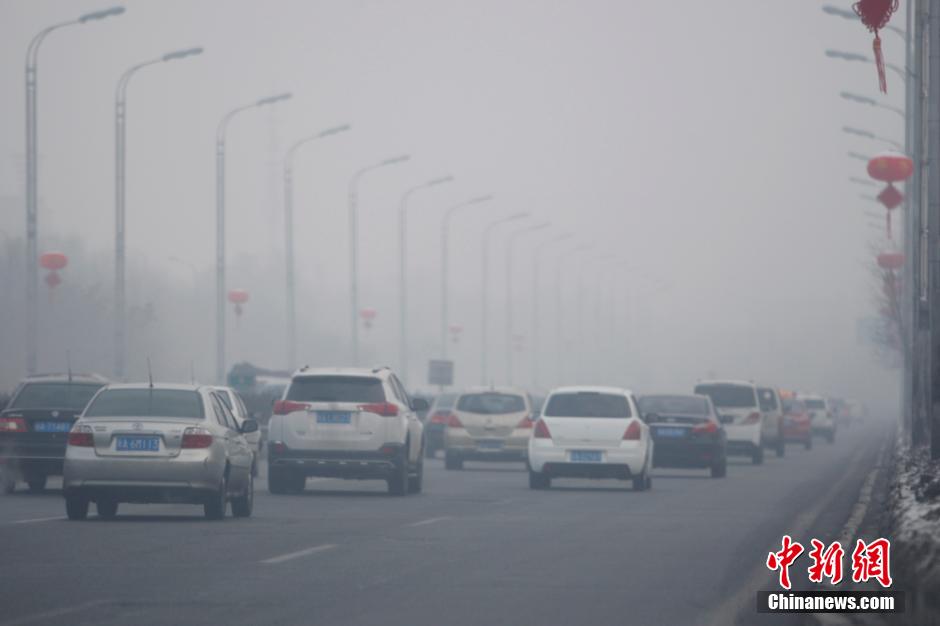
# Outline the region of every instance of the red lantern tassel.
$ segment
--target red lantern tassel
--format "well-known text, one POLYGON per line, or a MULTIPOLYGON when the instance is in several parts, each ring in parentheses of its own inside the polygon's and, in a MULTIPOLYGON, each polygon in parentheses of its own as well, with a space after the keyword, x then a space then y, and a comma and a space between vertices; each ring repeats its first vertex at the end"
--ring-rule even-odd
POLYGON ((886 73, 884 60, 880 38, 877 31, 875 31, 875 38, 873 42, 873 49, 878 76, 880 89, 882 93, 887 93, 886 73))
POLYGON ((890 241, 893 239, 892 232, 892 226, 891 213, 889 210, 886 214, 886 219, 887 237, 890 241))

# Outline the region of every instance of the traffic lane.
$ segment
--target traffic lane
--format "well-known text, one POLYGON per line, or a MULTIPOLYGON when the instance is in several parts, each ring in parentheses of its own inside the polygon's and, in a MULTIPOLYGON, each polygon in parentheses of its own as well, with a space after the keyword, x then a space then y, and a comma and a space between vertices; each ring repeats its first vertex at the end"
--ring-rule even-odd
POLYGON ((449 623, 544 621, 551 624, 578 621, 621 622, 625 614, 641 623, 691 623, 741 585, 742 564, 759 563, 786 528, 801 500, 809 504, 837 477, 854 450, 863 450, 876 433, 854 431, 832 446, 805 453, 791 448, 784 459, 769 458, 763 467, 733 464, 726 480, 703 480, 694 473, 657 471, 653 492, 636 494, 613 483, 562 481, 550 492, 528 491, 524 472, 517 469, 469 465, 464 472, 445 472, 437 461, 427 465, 428 495, 409 498, 381 497, 381 483, 338 483, 351 491, 333 494, 335 482, 310 484, 320 492, 297 497, 259 495, 255 519, 215 524, 193 518, 77 524, 41 525, 27 534, 9 526, 0 532, 12 539, 2 575, 26 565, 27 577, 4 580, 0 594, 7 615, 29 616, 39 605, 73 610, 48 623, 159 623, 168 621, 204 623, 302 622, 439 624, 444 616, 449 623), (26 553, 52 555, 52 561, 30 569, 26 553), (17 589, 31 589, 29 602, 17 602, 17 589), (263 562, 289 554, 294 558, 267 564, 263 562), (119 545, 121 558, 103 547, 119 545))

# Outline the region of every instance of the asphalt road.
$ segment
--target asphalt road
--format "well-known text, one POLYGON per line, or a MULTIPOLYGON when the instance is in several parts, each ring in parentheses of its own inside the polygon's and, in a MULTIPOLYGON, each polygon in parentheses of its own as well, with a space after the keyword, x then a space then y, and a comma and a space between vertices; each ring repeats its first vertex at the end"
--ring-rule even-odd
POLYGON ((426 463, 425 494, 401 498, 387 496, 383 483, 311 480, 303 496, 271 496, 262 480, 258 485, 253 519, 204 522, 200 506, 123 506, 115 521, 67 522, 60 494, 0 496, 0 625, 301 624, 412 626, 503 624, 544 625, 798 623, 754 614, 754 590, 775 587, 776 577, 762 565, 769 550, 778 548, 785 531, 807 543, 812 536, 835 539, 851 513, 861 487, 891 435, 889 426, 872 423, 841 430, 834 446, 818 440, 811 452, 794 445, 781 460, 770 453, 763 467, 732 460, 727 479, 709 479, 705 472, 656 470, 651 492, 635 493, 617 481, 557 481, 551 492, 530 492, 522 466, 472 463, 462 472, 445 472, 440 459, 426 463))

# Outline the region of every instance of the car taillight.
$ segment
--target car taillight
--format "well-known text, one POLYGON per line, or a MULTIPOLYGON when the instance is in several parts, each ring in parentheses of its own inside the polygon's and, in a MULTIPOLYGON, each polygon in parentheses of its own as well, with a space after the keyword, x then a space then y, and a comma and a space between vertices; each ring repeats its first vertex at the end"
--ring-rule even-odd
POLYGON ((745 424, 754 424, 760 422, 761 416, 759 412, 753 412, 746 417, 743 422, 745 424))
POLYGON ((21 417, 0 417, 0 432, 26 432, 27 430, 25 420, 21 417))
POLYGON ((642 431, 639 420, 633 420, 628 427, 625 432, 623 436, 623 440, 640 440, 642 431))
POLYGON ((433 414, 430 420, 430 423, 439 424, 447 424, 448 420, 453 414, 448 412, 437 412, 433 414))
POLYGON ((287 452, 288 448, 284 442, 280 441, 274 441, 269 444, 270 453, 275 454, 283 454, 287 452))
POLYGON ((547 425, 543 419, 536 420, 534 431, 534 438, 541 439, 551 439, 552 437, 547 425))
POLYGON ((456 414, 449 414, 447 418, 447 422, 446 423, 447 427, 452 428, 464 428, 462 423, 456 414))
POLYGON ((702 424, 697 425, 692 429, 694 433, 701 434, 712 434, 717 433, 719 429, 717 423, 710 420, 702 424))
POLYGON ((279 400, 275 402, 273 412, 276 415, 286 415, 293 412, 302 411, 306 410, 307 405, 303 403, 287 400, 279 400))
POLYGON ((528 429, 533 427, 534 423, 530 417, 527 416, 522 418, 516 426, 517 429, 528 429))
POLYGON ((388 417, 397 416, 399 412, 398 406, 392 403, 385 402, 381 403, 373 403, 360 405, 358 410, 376 414, 381 416, 388 417))
POLYGON ((201 449, 210 447, 213 441, 213 437, 210 431, 201 427, 189 427, 184 430, 181 443, 181 448, 186 449, 201 449))
POLYGON ((76 425, 69 433, 67 442, 69 446, 80 447, 93 447, 94 443, 92 429, 89 425, 76 425))

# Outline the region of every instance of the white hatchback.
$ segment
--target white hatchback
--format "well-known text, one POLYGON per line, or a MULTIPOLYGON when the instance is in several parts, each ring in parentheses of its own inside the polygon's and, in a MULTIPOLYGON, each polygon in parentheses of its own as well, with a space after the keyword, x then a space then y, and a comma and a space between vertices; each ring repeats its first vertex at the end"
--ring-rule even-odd
POLYGON ((609 387, 561 387, 551 392, 535 425, 532 437, 528 444, 529 482, 532 489, 545 489, 550 487, 553 478, 612 478, 632 481, 634 490, 642 491, 651 488, 650 470, 652 466, 653 445, 648 426, 641 420, 635 397, 627 390, 609 387))

